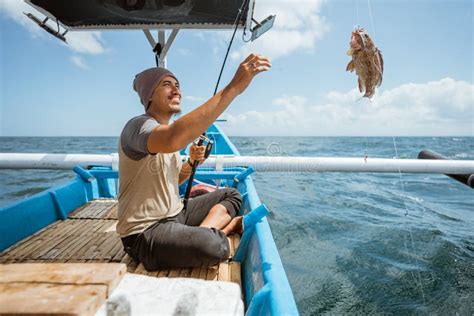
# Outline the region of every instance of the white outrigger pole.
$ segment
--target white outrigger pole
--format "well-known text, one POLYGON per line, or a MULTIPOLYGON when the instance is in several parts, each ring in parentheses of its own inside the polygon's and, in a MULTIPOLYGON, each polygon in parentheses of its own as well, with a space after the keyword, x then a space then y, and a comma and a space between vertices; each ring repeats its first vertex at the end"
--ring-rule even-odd
MULTIPOLYGON (((216 168, 245 167, 252 166, 256 172, 346 172, 389 173, 424 173, 447 174, 474 174, 474 160, 437 160, 415 159, 401 159, 338 157, 288 157, 266 156, 237 156, 229 155, 215 156, 211 155, 200 168, 216 168)), ((0 153, 0 169, 71 169, 77 165, 86 168, 92 166, 101 166, 117 168, 118 164, 118 154, 107 155, 85 154, 35 154, 13 153, 0 153)))

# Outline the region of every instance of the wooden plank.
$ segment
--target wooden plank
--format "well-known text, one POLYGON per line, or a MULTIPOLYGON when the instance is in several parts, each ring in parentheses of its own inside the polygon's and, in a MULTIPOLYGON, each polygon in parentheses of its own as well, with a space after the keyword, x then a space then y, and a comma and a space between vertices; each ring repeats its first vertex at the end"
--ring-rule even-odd
POLYGON ((61 251, 60 257, 67 260, 76 259, 81 259, 80 256, 82 253, 81 249, 84 250, 84 248, 87 249, 87 244, 95 237, 92 235, 85 235, 83 236, 69 236, 68 238, 70 241, 71 245, 67 248, 62 252, 61 251))
POLYGON ((143 265, 143 264, 140 263, 137 267, 135 271, 132 273, 139 274, 146 274, 147 272, 143 265))
POLYGON ((169 271, 171 270, 167 269, 161 269, 163 270, 159 270, 157 277, 168 277, 169 271))
MULTIPOLYGON (((72 227, 66 226, 64 231, 58 231, 56 235, 52 235, 48 236, 48 240, 42 242, 41 247, 40 245, 36 251, 32 251, 26 256, 29 258, 40 258, 46 254, 50 250, 57 245, 62 242, 62 236, 76 235, 79 236, 86 236, 83 231, 87 229, 88 224, 93 226, 95 224, 89 222, 76 220, 72 221, 73 222, 70 222, 72 227)), ((70 245, 67 247, 70 248, 70 245)), ((38 237, 41 238, 41 236, 38 237)))
POLYGON ((7 256, 15 259, 22 258, 26 257, 31 251, 37 249, 40 244, 42 243, 41 239, 44 234, 50 229, 56 231, 61 223, 57 222, 40 231, 36 233, 29 238, 19 242, 20 244, 16 247, 6 253, 7 256))
POLYGON ((182 268, 180 273, 180 277, 184 278, 188 278, 191 277, 191 273, 192 269, 190 268, 182 268))
POLYGON ((73 243, 60 255, 65 259, 83 259, 81 256, 85 250, 87 252, 87 246, 91 240, 97 237, 94 233, 103 223, 98 220, 83 220, 91 225, 89 229, 86 225, 84 229, 89 231, 82 231, 80 235, 73 236, 73 243))
POLYGON ((206 280, 207 278, 208 271, 208 267, 201 267, 199 274, 199 279, 206 280))
MULTIPOLYGON (((116 234, 116 224, 119 222, 116 220, 103 219, 101 220, 105 222, 109 225, 103 227, 101 231, 103 233, 116 234)), ((118 237, 118 234, 117 235, 118 237)))
POLYGON ((241 274, 241 267, 240 263, 235 261, 231 261, 229 265, 230 265, 230 281, 238 284, 242 289, 241 274))
POLYGON ((112 259, 111 261, 114 262, 120 262, 120 261, 126 254, 124 250, 123 251, 123 246, 120 242, 116 247, 115 249, 114 247, 115 254, 112 259))
POLYGON ((105 214, 106 211, 109 206, 109 202, 101 202, 97 204, 96 203, 96 207, 91 217, 94 218, 102 218, 105 214))
POLYGON ((111 254, 111 250, 115 248, 118 243, 122 248, 122 244, 120 239, 117 235, 113 236, 113 235, 107 233, 105 236, 105 241, 100 245, 98 250, 96 254, 94 255, 93 259, 101 259, 109 261, 112 259, 115 254, 111 254))
POLYGON ((240 243, 241 236, 237 234, 234 234, 232 239, 233 241, 233 246, 235 251, 237 251, 238 248, 240 243))
POLYGON ((105 301, 107 293, 107 288, 104 284, 84 285, 73 285, 38 283, 8 283, 6 284, 0 284, 0 314, 36 314, 34 315, 45 314, 80 315, 93 315, 105 301))
MULTIPOLYGON (((28 257, 46 259, 53 257, 52 256, 56 257, 61 251, 64 246, 63 244, 65 240, 67 240, 70 235, 69 231, 73 231, 75 228, 66 227, 65 231, 58 231, 57 235, 49 236, 48 241, 45 240, 38 251, 39 252, 31 252, 28 257)), ((73 224, 69 226, 74 226, 73 224)))
POLYGON ((64 258, 68 250, 72 248, 78 241, 79 236, 75 235, 67 235, 65 239, 59 244, 58 244, 54 250, 54 253, 48 254, 50 259, 61 260, 68 260, 64 258))
POLYGON ((127 265, 127 272, 132 273, 135 271, 138 265, 138 262, 134 261, 130 256, 126 255, 125 255, 123 259, 122 258, 121 263, 123 263, 127 265))
POLYGON ((25 263, 21 264, 8 264, 0 265, 0 283, 29 282, 43 283, 74 284, 105 284, 108 288, 108 295, 113 290, 120 281, 126 271, 126 264, 114 263, 96 263, 92 264, 72 263, 25 263))
POLYGON ((115 204, 114 206, 110 208, 106 215, 106 218, 109 219, 118 219, 118 204, 115 204))
POLYGON ((64 241, 59 245, 58 246, 60 250, 50 257, 59 260, 69 260, 68 254, 73 252, 76 248, 75 248, 80 241, 81 243, 81 239, 79 239, 77 235, 68 235, 64 241))
POLYGON ((150 271, 146 274, 149 276, 156 277, 158 277, 158 275, 160 272, 160 270, 156 270, 158 271, 150 271))
POLYGON ((190 277, 193 278, 194 278, 198 279, 199 277, 200 272, 201 268, 202 267, 194 267, 191 272, 191 273, 190 277))
POLYGON ((180 269, 177 269, 173 268, 175 269, 170 269, 168 275, 169 278, 176 278, 180 276, 180 269))
POLYGON ((77 214, 81 212, 91 204, 91 202, 86 202, 88 203, 84 204, 70 213, 68 217, 70 218, 74 218, 77 214))
POLYGON ((217 265, 208 268, 207 273, 206 279, 208 280, 212 280, 216 281, 218 277, 218 267, 217 265))
POLYGON ((229 245, 229 258, 233 258, 233 257, 235 253, 233 240, 233 236, 229 236, 231 237, 227 237, 229 245))
POLYGON ((61 223, 59 222, 55 222, 37 232, 30 236, 18 242, 2 252, 2 256, 12 257, 17 253, 21 252, 22 251, 27 247, 29 247, 30 243, 36 239, 38 235, 43 234, 46 230, 53 229, 61 223))
POLYGON ((112 262, 120 262, 125 255, 126 257, 126 254, 123 249, 123 245, 120 239, 118 239, 114 245, 110 248, 105 255, 108 259, 109 258, 108 260, 112 262))
POLYGON ((93 259, 94 257, 98 252, 98 250, 100 246, 107 238, 108 237, 104 234, 97 236, 91 240, 91 242, 86 245, 87 246, 82 248, 86 248, 86 251, 83 251, 80 257, 80 258, 85 259, 93 259))
POLYGON ((229 264, 226 260, 226 262, 221 262, 219 265, 218 271, 218 275, 217 279, 220 281, 230 281, 230 273, 229 268, 229 264))

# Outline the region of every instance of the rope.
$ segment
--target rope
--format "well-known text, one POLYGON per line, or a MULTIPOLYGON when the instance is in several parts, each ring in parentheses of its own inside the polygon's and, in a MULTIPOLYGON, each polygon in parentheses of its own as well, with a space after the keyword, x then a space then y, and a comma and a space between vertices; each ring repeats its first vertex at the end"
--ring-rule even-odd
MULTIPOLYGON (((413 271, 409 271, 415 284, 419 286, 422 296, 424 304, 426 304, 425 294, 422 283, 421 276, 420 272, 417 269, 417 279, 414 274, 413 271)), ((398 165, 398 173, 403 195, 403 202, 405 210, 405 217, 408 217, 409 213, 408 214, 408 209, 406 201, 406 193, 401 171, 400 169, 400 165, 398 165)), ((412 230, 410 225, 407 225, 409 230, 411 245, 414 255, 416 252, 415 245, 412 230)), ((395 152, 395 158, 399 160, 399 157, 396 143, 395 136, 392 136, 393 143, 395 152)), ((404 238, 404 243, 405 251, 410 254, 407 244, 407 238, 405 233, 404 238)), ((413 259, 415 265, 417 263, 413 259)))
MULTIPOLYGON (((407 203, 407 196, 403 179, 400 167, 398 164, 398 174, 403 196, 403 203, 405 211, 405 218, 407 218, 409 214, 407 203)), ((426 300, 423 286, 420 272, 417 269, 416 274, 416 278, 413 271, 410 271, 410 273, 414 282, 420 289, 422 296, 424 305, 426 304, 426 300)), ((373 18, 371 7, 370 0, 367 0, 369 15, 371 23, 372 37, 375 41, 376 33, 373 18)), ((407 224, 410 237, 411 247, 414 255, 416 251, 411 225, 407 224)), ((395 157, 398 161, 399 157, 395 136, 392 136, 392 139, 395 153, 395 157)), ((405 233, 404 239, 404 243, 405 251, 409 254, 411 253, 408 247, 407 242, 407 237, 405 233)), ((416 262, 413 258, 413 262, 416 266, 416 262)))
POLYGON ((371 7, 370 2, 370 0, 367 0, 369 13, 370 18, 371 22, 372 33, 373 35, 372 37, 374 40, 376 36, 374 24, 373 20, 371 7))
MULTIPOLYGON (((238 24, 241 18, 243 12, 247 4, 248 0, 243 0, 241 7, 239 9, 238 13, 234 22, 235 27, 230 41, 228 46, 224 60, 222 64, 218 78, 213 95, 216 95, 220 81, 227 59, 229 53, 238 27, 238 24)), ((191 191, 192 185, 197 168, 199 162, 194 162, 192 169, 191 175, 190 175, 185 193, 184 199, 183 201, 184 207, 186 210, 191 191)), ((202 136, 196 145, 201 146, 203 142, 202 136)), ((205 137, 206 133, 204 131, 201 135, 205 137)))
POLYGON ((217 91, 220 81, 226 62, 229 53, 238 27, 238 22, 240 21, 242 13, 245 8, 246 2, 247 4, 247 0, 244 0, 242 4, 241 8, 239 8, 238 14, 235 20, 233 25, 235 25, 233 33, 229 44, 226 53, 224 60, 222 64, 220 72, 218 78, 215 88, 214 92, 214 96, 217 92, 217 91))
POLYGON ((355 0, 356 13, 357 19, 357 27, 361 26, 360 25, 359 11, 358 4, 358 0, 355 0))

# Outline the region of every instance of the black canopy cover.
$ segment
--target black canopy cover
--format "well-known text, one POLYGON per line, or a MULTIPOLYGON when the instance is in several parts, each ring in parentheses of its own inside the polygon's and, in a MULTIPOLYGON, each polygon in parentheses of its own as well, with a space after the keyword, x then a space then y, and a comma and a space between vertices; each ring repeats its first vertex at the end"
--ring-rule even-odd
MULTIPOLYGON (((119 28, 124 29, 172 27, 189 28, 223 28, 232 27, 239 10, 244 0, 26 0, 41 12, 58 21, 69 29, 108 29, 119 28)), ((245 25, 247 14, 247 9, 242 16, 241 25, 245 25)))

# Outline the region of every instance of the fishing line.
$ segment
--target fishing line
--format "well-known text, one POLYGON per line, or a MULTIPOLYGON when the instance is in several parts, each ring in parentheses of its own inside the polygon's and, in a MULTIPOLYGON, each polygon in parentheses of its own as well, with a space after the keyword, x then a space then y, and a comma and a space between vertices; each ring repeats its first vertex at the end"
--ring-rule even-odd
MULTIPOLYGON (((407 196, 401 170, 400 164, 398 164, 398 174, 403 196, 403 203, 405 211, 405 219, 409 215, 407 203, 407 196)), ((415 277, 414 272, 410 270, 410 274, 414 282, 419 288, 421 292, 424 304, 426 304, 426 300, 422 281, 420 272, 418 269, 416 272, 417 277, 415 277)), ((408 247, 407 242, 407 237, 404 233, 404 243, 405 251, 413 256, 416 254, 416 250, 411 225, 407 224, 410 237, 411 247, 413 252, 411 253, 408 247)), ((367 0, 367 2, 373 37, 374 38, 376 37, 376 33, 373 18, 370 2, 370 0, 367 0)), ((392 139, 395 152, 395 159, 399 160, 399 156, 395 136, 392 136, 392 139)), ((412 261, 415 266, 418 266, 416 261, 413 257, 412 261)))
POLYGON ((356 13, 357 19, 357 24, 358 28, 360 26, 359 11, 358 4, 358 0, 355 0, 356 13))
MULTIPOLYGON (((234 22, 234 30, 230 41, 228 46, 224 60, 222 64, 218 78, 213 95, 214 96, 216 95, 220 81, 227 59, 229 53, 240 21, 244 10, 249 0, 243 0, 241 7, 239 8, 238 13, 234 22)), ((190 176, 188 182, 183 201, 184 207, 186 210, 191 191, 193 180, 194 182, 194 177, 197 169, 198 163, 196 160, 192 165, 192 171, 190 176)), ((200 146, 203 144, 203 139, 206 138, 206 132, 204 131, 199 139, 197 145, 200 146)))
POLYGON ((371 7, 370 2, 370 0, 367 0, 369 13, 370 18, 371 22, 371 26, 373 35, 374 40, 376 37, 375 29, 373 20, 371 7))
POLYGON ((214 92, 214 96, 217 92, 217 91, 220 81, 227 59, 229 53, 238 27, 242 14, 248 1, 249 0, 244 0, 241 7, 239 9, 238 14, 234 22, 235 27, 229 44, 226 53, 224 60, 222 64, 220 72, 218 78, 215 88, 214 92))
MULTIPOLYGON (((408 209, 406 201, 406 193, 401 171, 400 165, 398 163, 398 173, 403 195, 403 202, 405 210, 405 217, 408 217, 408 209)), ((421 272, 417 271, 418 283, 422 296, 424 305, 426 301, 420 273, 421 272)), ((416 254, 416 251, 411 225, 407 225, 409 230, 411 245, 413 250, 413 254, 416 254)), ((398 152, 396 144, 395 136, 392 136, 393 143, 395 152, 395 157, 398 161, 399 157, 398 152)), ((405 251, 410 254, 407 244, 406 233, 404 236, 404 243, 405 251)), ((410 273, 416 285, 417 281, 412 270, 410 273)), ((413 261, 416 266, 416 262, 413 258, 413 261)))

